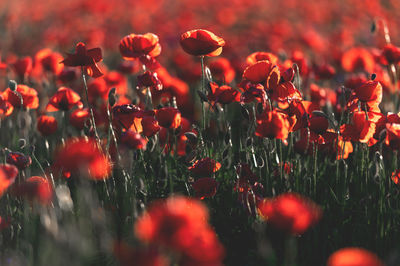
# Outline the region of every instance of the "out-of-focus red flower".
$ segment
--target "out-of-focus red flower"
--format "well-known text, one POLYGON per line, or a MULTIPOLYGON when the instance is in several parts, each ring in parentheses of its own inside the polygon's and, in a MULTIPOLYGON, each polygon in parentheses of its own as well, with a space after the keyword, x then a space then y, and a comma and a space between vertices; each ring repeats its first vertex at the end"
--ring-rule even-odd
POLYGON ((145 150, 146 148, 147 140, 142 137, 139 133, 134 132, 130 130, 128 130, 126 131, 121 133, 121 143, 122 143, 128 146, 129 148, 134 149, 140 149, 145 150))
POLYGON ((48 136, 56 132, 58 127, 58 124, 56 119, 52 116, 42 115, 37 120, 37 128, 39 132, 40 132, 42 136, 48 136))
POLYGON ((368 50, 364 48, 357 47, 349 50, 344 53, 341 61, 343 69, 349 72, 353 72, 359 70, 364 70, 369 73, 373 73, 375 64, 375 61, 372 55, 368 50))
POLYGON ((14 109, 13 105, 11 103, 4 99, 4 98, 0 93, 0 118, 2 118, 11 115, 14 109))
POLYGON ((309 72, 309 68, 305 55, 302 51, 298 50, 294 50, 292 53, 291 58, 290 58, 293 63, 296 63, 299 69, 299 71, 300 75, 305 76, 307 76, 309 72))
POLYGON ((91 139, 78 138, 68 140, 65 145, 58 150, 55 156, 55 160, 54 167, 60 171, 71 174, 71 172, 82 173, 87 177, 94 180, 102 180, 108 177, 111 172, 112 164, 99 148, 95 140, 91 139))
POLYGON ((16 166, 8 164, 0 164, 0 196, 2 196, 9 186, 14 183, 16 176, 17 178, 18 173, 18 169, 16 166))
POLYGON ((21 196, 26 198, 31 201, 36 200, 42 204, 46 205, 50 203, 53 195, 53 190, 50 184, 47 179, 40 176, 32 176, 23 182, 17 185, 13 188, 12 193, 17 196, 21 196))
POLYGON ((192 185, 192 186, 195 192, 195 197, 202 199, 207 198, 205 197, 209 198, 215 196, 217 190, 217 186, 218 184, 214 178, 206 177, 196 180, 192 185))
POLYGON ((373 253, 369 251, 362 248, 354 247, 347 247, 349 248, 344 248, 336 251, 329 257, 327 262, 327 266, 382 266, 384 265, 377 256, 373 253))
POLYGON ((271 199, 265 199, 258 204, 259 213, 263 219, 276 228, 294 235, 302 235, 305 231, 318 222, 322 214, 320 207, 310 200, 296 193, 285 193, 271 199))
POLYGON ((137 34, 131 34, 126 36, 120 41, 119 48, 121 54, 125 60, 130 60, 144 56, 148 55, 152 57, 158 56, 161 52, 161 47, 159 43, 159 39, 158 36, 152 33, 147 33, 143 35, 137 34))
POLYGON ((113 246, 113 252, 116 257, 122 266, 169 266, 170 264, 167 258, 159 252, 156 248, 152 247, 140 248, 134 248, 122 242, 118 242, 116 241, 113 246))
POLYGON ((340 131, 345 141, 346 140, 357 141, 362 143, 366 143, 374 136, 376 126, 374 122, 370 120, 366 120, 366 116, 365 112, 358 111, 353 113, 352 124, 345 124, 340 127, 340 131))
POLYGON ((14 108, 21 108, 21 100, 19 96, 20 94, 22 97, 22 106, 25 108, 33 109, 37 109, 39 105, 39 100, 37 91, 34 89, 25 85, 19 84, 16 89, 17 93, 13 92, 10 88, 8 88, 4 91, 2 95, 4 100, 5 100, 12 104, 14 108))
POLYGON ((85 44, 80 42, 76 45, 76 49, 74 54, 67 53, 67 57, 61 62, 66 66, 70 66, 74 67, 79 66, 83 67, 87 74, 92 77, 96 78, 102 76, 103 74, 97 65, 97 63, 103 60, 101 49, 99 48, 94 48, 87 50, 85 44))
POLYGON ((53 112, 61 110, 63 111, 67 111, 71 109, 75 106, 79 107, 77 108, 82 108, 83 106, 81 99, 78 93, 77 93, 71 89, 66 87, 60 87, 56 93, 49 99, 49 103, 47 104, 46 109, 47 112, 53 112))
POLYGON ((217 56, 221 54, 222 48, 225 44, 225 42, 222 38, 207 30, 201 29, 194 30, 188 31, 182 34, 180 38, 180 42, 181 46, 185 52, 191 55, 198 56, 217 56))
POLYGON ((90 113, 88 109, 86 108, 82 108, 84 109, 75 109, 70 115, 69 120, 70 124, 76 128, 76 129, 81 130, 84 128, 86 121, 90 119, 90 113))
POLYGON ((49 49, 43 49, 36 53, 35 58, 35 69, 38 67, 46 71, 48 71, 56 75, 60 74, 64 67, 60 62, 63 58, 61 54, 53 51, 49 49))
POLYGON ((231 64, 229 60, 225 58, 219 58, 209 64, 209 68, 214 79, 221 81, 226 84, 230 83, 234 80, 235 76, 235 71, 231 64))
POLYGON ((274 110, 272 111, 268 111, 265 116, 258 120, 257 121, 257 125, 255 133, 256 136, 262 137, 275 138, 283 140, 283 141, 287 139, 290 129, 290 125, 286 114, 274 110))
POLYGON ((143 133, 146 137, 150 137, 154 135, 159 131, 161 127, 159 125, 157 120, 152 116, 144 116, 142 119, 141 124, 143 129, 143 133))
POLYGON ((173 128, 175 129, 179 127, 181 123, 181 115, 180 111, 176 108, 172 107, 164 107, 157 110, 156 111, 155 116, 160 126, 167 128, 173 128))
POLYGON ((255 52, 251 54, 246 58, 246 64, 248 65, 252 65, 259 61, 267 60, 268 61, 273 65, 277 65, 278 63, 278 57, 275 55, 271 53, 265 52, 255 52))
POLYGON ((270 62, 266 60, 261 60, 252 65, 248 66, 244 71, 243 75, 243 79, 247 80, 255 84, 259 83, 263 84, 266 90, 273 90, 277 87, 280 80, 280 72, 278 67, 270 62))
POLYGON ((181 255, 181 265, 220 265, 224 255, 224 249, 216 237, 215 233, 209 226, 207 222, 208 214, 206 207, 197 200, 187 198, 180 196, 176 196, 163 200, 153 202, 145 214, 138 218, 135 225, 135 234, 141 240, 147 243, 167 248, 181 255))
POLYGON ((221 164, 212 159, 208 157, 207 157, 200 160, 197 160, 193 165, 188 168, 190 172, 191 175, 198 178, 205 177, 209 177, 214 173, 218 171, 221 167, 221 164))
POLYGON ((31 157, 22 153, 18 152, 11 152, 7 154, 6 161, 9 164, 15 165, 19 170, 23 170, 31 165, 32 161, 31 157))
POLYGON ((12 65, 15 72, 18 76, 22 78, 26 75, 30 74, 31 70, 32 72, 32 67, 33 63, 32 58, 28 56, 21 59, 19 59, 14 63, 12 65))
POLYGON ((326 80, 330 79, 334 76, 336 72, 334 67, 331 65, 327 64, 323 64, 323 65, 316 66, 314 69, 315 74, 317 79, 326 79, 326 80))
POLYGON ((400 62, 400 48, 395 46, 392 44, 388 44, 383 48, 381 56, 384 60, 386 64, 396 64, 400 62))

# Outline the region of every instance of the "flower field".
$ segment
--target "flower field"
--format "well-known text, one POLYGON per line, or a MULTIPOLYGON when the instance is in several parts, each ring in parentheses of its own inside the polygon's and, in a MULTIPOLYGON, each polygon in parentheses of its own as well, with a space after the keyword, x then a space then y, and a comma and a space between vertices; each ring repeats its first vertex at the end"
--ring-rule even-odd
POLYGON ((305 1, 181 0, 120 0, 112 1, 2 0, 0 4, 0 265, 18 266, 67 265, 175 266, 262 265, 281 266, 400 266, 400 80, 400 3, 396 0, 337 0, 305 1))

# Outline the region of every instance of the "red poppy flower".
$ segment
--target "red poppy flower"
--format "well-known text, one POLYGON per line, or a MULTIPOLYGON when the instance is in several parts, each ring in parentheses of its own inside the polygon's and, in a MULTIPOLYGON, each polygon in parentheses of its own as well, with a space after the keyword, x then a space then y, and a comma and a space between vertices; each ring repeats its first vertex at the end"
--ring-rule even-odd
POLYGON ((240 96, 239 91, 236 90, 227 85, 219 86, 216 83, 212 82, 210 83, 211 93, 207 95, 208 100, 214 103, 228 104, 233 102, 237 102, 240 101, 240 96))
POLYGON ((217 183, 214 178, 206 177, 196 180, 192 185, 192 186, 195 192, 195 197, 202 199, 207 198, 205 197, 210 198, 214 196, 215 196, 217 188, 217 183))
POLYGON ((71 139, 66 142, 65 146, 59 149, 57 153, 56 153, 54 166, 64 173, 79 172, 91 179, 98 180, 102 180, 108 177, 111 172, 111 163, 99 148, 95 140, 91 139, 87 140, 83 138, 79 138, 77 139, 71 139))
POLYGON ((19 170, 23 170, 31 165, 32 161, 30 156, 19 152, 11 152, 7 154, 6 161, 8 164, 15 165, 19 170))
POLYGON ((0 197, 5 192, 10 185, 14 183, 16 176, 17 178, 18 173, 18 169, 16 166, 8 164, 0 164, 0 197))
POLYGON ((70 115, 69 120, 70 124, 76 128, 76 129, 81 130, 84 128, 86 121, 88 121, 90 118, 90 113, 88 109, 86 108, 82 109, 75 109, 70 115))
POLYGON ((277 87, 280 80, 280 72, 278 67, 270 62, 266 60, 262 60, 257 62, 254 64, 247 67, 244 71, 243 75, 243 79, 247 80, 255 84, 259 83, 263 84, 266 90, 273 90, 277 87))
POLYGON ((221 265, 224 253, 224 249, 216 237, 215 233, 210 227, 207 222, 208 214, 206 207, 198 201, 180 196, 176 196, 163 200, 159 200, 151 204, 146 213, 137 219, 135 226, 135 232, 137 237, 141 240, 148 243, 157 245, 170 250, 181 255, 181 263, 178 265, 221 265))
POLYGON ((355 95, 362 103, 366 103, 370 108, 377 107, 381 103, 382 99, 383 90, 381 85, 380 82, 373 80, 369 80, 360 86, 355 89, 354 90, 355 95))
POLYGON ((70 66, 74 67, 78 66, 82 66, 88 75, 96 78, 104 75, 98 67, 96 63, 102 61, 102 53, 100 48, 95 48, 87 50, 84 43, 81 42, 76 45, 76 49, 74 54, 67 53, 67 57, 61 62, 66 66, 70 66))
POLYGON ((198 178, 205 177, 209 177, 214 173, 218 171, 221 167, 221 164, 210 158, 207 157, 200 160, 197 160, 193 165, 188 168, 190 172, 191 175, 198 178))
POLYGON ((121 143, 122 143, 128 146, 129 148, 134 149, 140 149, 145 150, 146 148, 147 140, 145 139, 139 134, 130 130, 128 130, 126 131, 121 133, 121 143))
POLYGON ((4 98, 0 93, 0 118, 2 118, 11 115, 14 109, 13 105, 11 103, 4 99, 4 98))
POLYGON ((207 30, 199 29, 188 31, 182 34, 180 38, 180 42, 181 46, 185 52, 191 55, 198 56, 217 56, 221 54, 222 48, 225 44, 225 42, 222 38, 217 36, 213 33, 207 30))
POLYGON ((149 71, 146 71, 144 74, 137 76, 138 82, 138 87, 149 87, 153 90, 157 90, 158 91, 162 90, 163 87, 161 81, 158 79, 157 74, 149 71))
POLYGON ((140 134, 143 130, 141 125, 141 121, 144 114, 142 110, 138 107, 132 104, 125 104, 123 105, 115 105, 112 110, 113 114, 113 124, 119 128, 122 126, 125 130, 130 129, 140 134))
POLYGON ((390 123, 392 124, 388 123, 386 125, 386 138, 385 142, 391 149, 400 151, 400 124, 390 123))
POLYGON ((271 53, 265 52, 255 52, 251 54, 246 58, 246 64, 248 65, 252 65, 258 62, 258 61, 262 61, 266 60, 270 62, 273 65, 277 65, 278 61, 278 57, 271 53))
POLYGON ((279 102, 291 102, 295 100, 301 101, 302 99, 301 93, 297 90, 292 82, 288 81, 287 81, 280 84, 274 89, 271 92, 271 99, 272 99, 279 102))
POLYGON ((160 126, 167 128, 173 128, 175 129, 179 127, 181 123, 181 115, 180 111, 176 108, 172 107, 165 107, 160 109, 156 110, 155 116, 160 126))
POLYGON ((119 48, 121 54, 125 60, 132 60, 133 58, 137 58, 148 55, 152 57, 158 56, 161 52, 161 47, 159 43, 159 39, 158 36, 152 33, 147 33, 143 35, 137 34, 131 34, 126 36, 120 41, 119 48))
POLYGON ((56 75, 60 74, 64 67, 60 62, 63 58, 61 54, 56 52, 54 52, 49 49, 43 49, 36 53, 35 58, 35 70, 39 65, 43 70, 48 71, 56 75))
POLYGON ((17 75, 22 78, 26 75, 30 74, 30 73, 32 70, 32 58, 28 56, 18 60, 14 63, 12 65, 17 75))
POLYGON ((371 53, 366 49, 357 47, 358 48, 353 48, 345 52, 342 57, 342 65, 343 69, 349 72, 353 72, 357 70, 364 70, 368 72, 369 73, 373 73, 375 64, 375 61, 371 53))
POLYGON ((309 129, 317 134, 321 134, 320 135, 327 131, 327 130, 329 126, 329 122, 327 118, 323 116, 319 116, 312 114, 310 118, 309 119, 309 129))
POLYGON ((56 132, 57 130, 58 124, 56 119, 52 116, 42 115, 37 120, 37 128, 40 133, 44 136, 48 136, 56 132))
POLYGON ((235 76, 235 71, 231 64, 229 60, 225 58, 219 58, 209 64, 209 68, 214 79, 221 81, 226 84, 230 83, 234 80, 235 76))
POLYGON ((350 247, 348 248, 344 248, 339 250, 335 252, 329 257, 327 262, 327 266, 382 266, 384 265, 377 256, 373 253, 369 251, 362 248, 354 247, 350 247))
POLYGON ((265 116, 261 119, 257 120, 257 125, 255 135, 260 137, 277 138, 277 139, 286 140, 288 136, 290 128, 290 124, 286 114, 274 110, 272 111, 268 111, 265 116))
POLYGON ((83 106, 80 96, 76 92, 69 88, 65 87, 60 87, 56 93, 49 99, 49 103, 47 104, 46 111, 49 112, 60 111, 58 110, 66 111, 70 110, 72 107, 77 106, 78 108, 82 108, 83 106))
POLYGON ((254 84, 248 81, 242 81, 239 85, 239 90, 240 88, 242 92, 243 91, 240 96, 240 103, 243 104, 252 102, 255 100, 262 103, 265 110, 267 98, 267 96, 263 85, 259 84, 254 84))
POLYGON ((346 159, 350 156, 348 155, 353 152, 353 146, 351 142, 349 141, 344 141, 342 136, 339 134, 330 129, 326 132, 322 134, 322 136, 325 142, 324 144, 319 144, 318 149, 323 153, 333 158, 336 158, 336 160, 346 159))
POLYGON ((381 55, 384 60, 386 64, 396 64, 400 62, 400 48, 395 46, 392 44, 387 44, 383 49, 382 54, 383 55, 381 55))
POLYGON ((25 85, 19 84, 21 85, 17 85, 16 91, 17 93, 13 92, 10 88, 8 88, 4 91, 2 95, 4 100, 5 100, 12 104, 14 108, 21 108, 21 100, 19 96, 16 94, 19 93, 22 97, 22 103, 24 108, 35 109, 37 109, 39 105, 39 100, 37 91, 34 89, 25 85))
POLYGON ((397 169, 399 170, 394 170, 396 171, 392 172, 391 178, 394 183, 398 185, 400 184, 400 169, 397 169))
POLYGON ((146 137, 150 137, 154 135, 159 131, 161 127, 159 125, 157 120, 152 116, 144 116, 142 119, 141 124, 143 129, 143 133, 146 137))
POLYGON ((363 143, 367 143, 373 136, 374 135, 376 126, 374 122, 370 120, 366 120, 366 117, 365 112, 358 111, 353 113, 353 123, 351 124, 345 124, 340 127, 340 131, 345 141, 346 140, 356 141, 363 143))
POLYGON ((36 200, 42 204, 46 205, 50 203, 53 195, 53 190, 50 184, 47 179, 40 176, 32 176, 25 181, 19 184, 13 188, 12 193, 17 196, 21 196, 26 198, 31 201, 36 200))
POLYGON ((334 67, 331 65, 327 64, 323 64, 323 65, 316 66, 314 69, 315 74, 317 79, 326 79, 326 80, 330 79, 334 76, 336 72, 334 67))
POLYGON ((321 217, 322 212, 319 206, 310 200, 296 193, 285 193, 271 199, 265 199, 257 205, 260 216, 274 227, 294 235, 301 235, 309 228, 318 222, 321 217))

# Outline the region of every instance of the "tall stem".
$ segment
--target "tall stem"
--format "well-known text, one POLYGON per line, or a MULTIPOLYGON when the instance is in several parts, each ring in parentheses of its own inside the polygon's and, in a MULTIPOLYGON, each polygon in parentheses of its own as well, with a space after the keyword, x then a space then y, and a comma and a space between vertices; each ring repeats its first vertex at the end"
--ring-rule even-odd
POLYGON ((85 93, 86 99, 90 113, 91 124, 92 124, 94 130, 95 136, 97 141, 101 141, 100 140, 95 122, 94 113, 93 114, 93 109, 90 103, 88 93, 88 88, 85 73, 84 68, 85 67, 81 66, 81 70, 83 82, 84 83, 85 93))

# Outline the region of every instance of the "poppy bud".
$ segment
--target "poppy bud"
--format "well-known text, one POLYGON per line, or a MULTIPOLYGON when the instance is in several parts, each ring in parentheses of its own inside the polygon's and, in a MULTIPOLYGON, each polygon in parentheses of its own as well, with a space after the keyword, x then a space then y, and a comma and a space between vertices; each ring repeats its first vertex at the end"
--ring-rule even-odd
POLYGON ((116 102, 116 98, 115 94, 116 92, 116 88, 113 88, 109 91, 108 96, 108 102, 110 107, 113 107, 114 106, 116 102))
POLYGON ((11 91, 16 91, 17 87, 17 82, 14 80, 10 80, 8 84, 9 87, 11 91))

